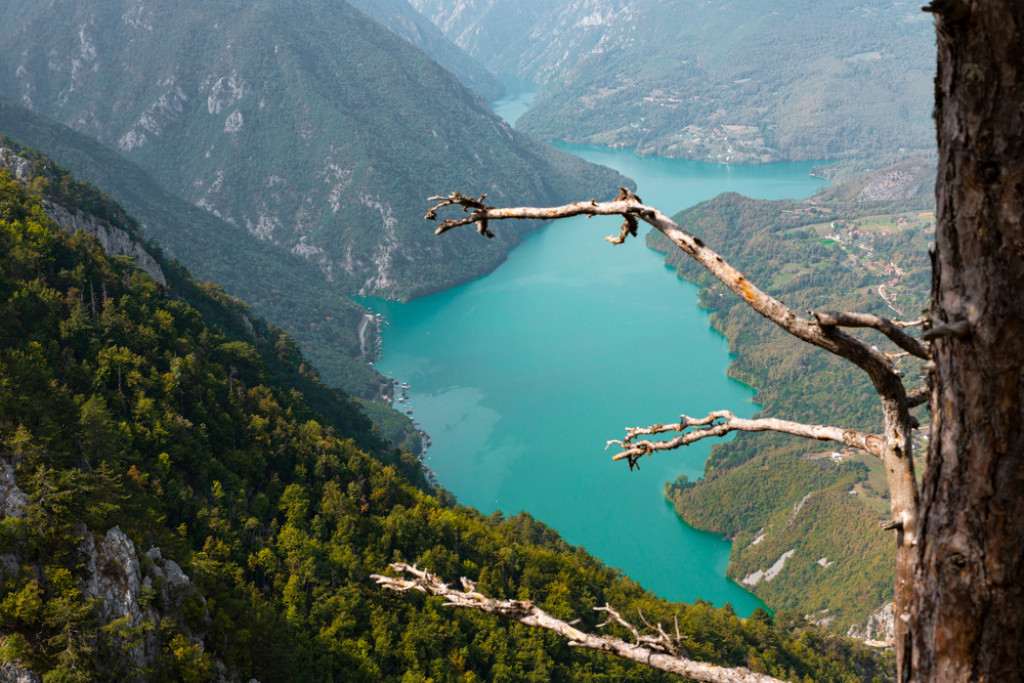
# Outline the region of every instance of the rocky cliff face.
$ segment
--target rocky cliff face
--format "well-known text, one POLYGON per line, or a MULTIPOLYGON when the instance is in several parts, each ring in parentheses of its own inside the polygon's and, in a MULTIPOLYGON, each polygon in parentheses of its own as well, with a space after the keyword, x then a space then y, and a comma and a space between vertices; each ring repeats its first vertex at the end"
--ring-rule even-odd
POLYGON ((136 266, 147 273, 154 280, 163 285, 167 284, 166 278, 159 264, 142 246, 139 242, 126 232, 94 217, 79 211, 73 213, 67 209, 51 202, 44 202, 46 214, 64 229, 72 232, 84 231, 97 237, 108 254, 129 257, 135 262, 136 266))
POLYGON ((0 518, 12 517, 17 518, 21 517, 21 509, 27 502, 27 496, 17 485, 15 477, 13 464, 0 456, 0 518))
MULTIPOLYGON (((154 257, 148 253, 138 240, 127 232, 95 217, 78 210, 73 212, 52 202, 44 201, 44 208, 48 216, 64 229, 70 232, 84 231, 97 237, 108 254, 130 257, 139 268, 149 274, 151 278, 163 285, 167 284, 166 278, 160 266, 154 257)), ((16 179, 27 183, 31 178, 31 162, 5 147, 0 147, 0 168, 7 168, 16 179)))
MULTIPOLYGON (((99 602, 100 624, 109 624, 121 619, 128 627, 151 625, 141 643, 123 651, 130 661, 122 662, 126 669, 138 671, 151 666, 160 654, 160 644, 156 628, 164 618, 177 619, 182 600, 193 592, 189 578, 174 560, 162 557, 160 548, 152 547, 140 558, 134 542, 116 525, 99 538, 82 524, 79 548, 84 559, 79 578, 79 588, 84 600, 95 599, 99 602)), ((16 463, 0 455, 0 519, 22 516, 22 509, 28 502, 28 497, 18 485, 15 476, 16 463)), ((6 663, 0 670, 0 683, 31 683, 39 680, 35 673, 16 663, 6 663)), ((15 575, 24 559, 8 553, 0 555, 0 582, 7 574, 15 575)), ((195 637, 195 641, 202 645, 201 638, 195 637)))
MULTIPOLYGON (((21 509, 28 501, 26 494, 17 484, 15 474, 15 467, 12 461, 0 456, 0 519, 11 517, 19 519, 22 515, 21 509)), ((10 553, 0 553, 0 581, 4 580, 4 575, 13 575, 18 571, 19 563, 17 557, 10 553)))
POLYGON ((40 677, 33 672, 19 664, 14 662, 5 662, 0 665, 0 683, 41 683, 40 677))
POLYGON ((862 625, 854 625, 850 627, 847 634, 851 637, 863 640, 887 642, 895 637, 895 625, 894 602, 888 602, 870 616, 866 623, 862 625))
MULTIPOLYGON (((172 559, 164 559, 159 548, 153 547, 144 554, 145 561, 141 562, 135 545, 119 527, 115 525, 99 538, 85 530, 81 547, 86 559, 84 576, 81 588, 84 599, 99 599, 101 620, 105 624, 122 618, 129 627, 137 627, 147 623, 156 627, 165 616, 173 617, 183 597, 190 589, 190 579, 172 559)), ((128 650, 132 668, 138 670, 149 666, 158 658, 160 643, 152 630, 140 645, 128 650)))

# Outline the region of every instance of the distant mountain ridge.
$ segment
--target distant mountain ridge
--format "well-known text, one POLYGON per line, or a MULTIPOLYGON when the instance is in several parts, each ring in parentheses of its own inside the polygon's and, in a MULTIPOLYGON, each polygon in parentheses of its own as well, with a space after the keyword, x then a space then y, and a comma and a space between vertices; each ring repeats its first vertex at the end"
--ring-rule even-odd
POLYGON ((439 242, 422 221, 426 197, 463 187, 487 192, 494 198, 543 203, 612 193, 624 179, 511 131, 483 102, 422 53, 344 2, 230 2, 154 5, 128 0, 57 0, 47 5, 18 0, 0 9, 0 89, 33 108, 117 148, 151 172, 168 189, 230 223, 316 265, 323 277, 344 292, 406 298, 450 287, 495 267, 527 227, 490 241, 467 236, 439 242))
POLYGON ((348 0, 351 5, 420 49, 458 77, 461 82, 488 101, 497 100, 504 92, 504 87, 499 79, 452 42, 432 22, 417 11, 405 0, 348 0))
POLYGON ((453 42, 495 72, 525 76, 530 70, 522 68, 523 63, 533 59, 538 50, 530 44, 557 19, 559 15, 571 6, 570 0, 523 0, 517 3, 504 0, 463 0, 454 4, 440 0, 409 0, 410 5, 434 22, 453 42))
POLYGON ((416 8, 434 21, 451 39, 493 71, 512 73, 545 86, 517 127, 544 139, 635 148, 639 153, 737 163, 834 158, 934 148, 931 95, 935 65, 933 32, 929 18, 910 0, 840 0, 826 3, 804 0, 769 3, 746 0, 559 0, 544 2, 512 0, 466 0, 453 5, 442 0, 410 0, 416 8))

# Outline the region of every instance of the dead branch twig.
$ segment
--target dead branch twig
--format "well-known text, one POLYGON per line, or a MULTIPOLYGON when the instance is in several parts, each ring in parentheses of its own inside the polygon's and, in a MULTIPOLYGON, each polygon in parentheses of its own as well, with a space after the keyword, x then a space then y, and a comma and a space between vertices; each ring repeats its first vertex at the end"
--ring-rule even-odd
POLYGON ((632 643, 610 636, 598 636, 579 630, 571 624, 553 617, 528 601, 491 599, 471 589, 472 582, 464 581, 465 589, 460 591, 450 587, 437 576, 406 563, 392 563, 390 569, 413 578, 394 577, 374 574, 370 577, 385 588, 400 592, 414 590, 446 599, 445 606, 460 606, 495 615, 530 626, 544 628, 567 638, 571 646, 604 652, 671 673, 710 683, 781 683, 779 679, 742 668, 730 668, 692 660, 682 655, 678 640, 665 635, 659 626, 660 635, 650 636, 642 634, 609 605, 594 609, 607 613, 610 617, 604 624, 617 623, 633 633, 636 641, 632 643))
POLYGON ((811 425, 772 418, 748 419, 736 417, 730 410, 713 411, 703 418, 692 418, 682 414, 678 423, 629 428, 625 440, 608 440, 608 446, 617 445, 623 450, 613 456, 613 460, 628 460, 631 469, 637 465, 640 458, 658 451, 675 449, 709 437, 720 437, 734 431, 758 432, 769 431, 793 435, 816 440, 835 441, 881 458, 884 451, 884 440, 882 436, 824 425, 811 425), (677 431, 681 435, 665 441, 637 440, 641 436, 663 434, 677 431))

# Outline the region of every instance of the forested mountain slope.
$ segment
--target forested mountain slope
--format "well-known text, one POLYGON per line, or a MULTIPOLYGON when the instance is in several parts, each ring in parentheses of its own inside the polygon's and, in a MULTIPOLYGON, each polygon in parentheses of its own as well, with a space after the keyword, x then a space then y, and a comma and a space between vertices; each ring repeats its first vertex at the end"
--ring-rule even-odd
MULTIPOLYGON (((344 388, 348 394, 370 399, 379 396, 382 378, 361 357, 357 330, 365 311, 323 279, 314 265, 265 241, 165 191, 144 169, 99 142, 36 113, 0 93, 0 136, 10 136, 7 145, 19 149, 14 140, 44 152, 78 176, 102 187, 140 221, 140 230, 187 266, 198 279, 214 281, 252 306, 255 314, 274 320, 303 345, 305 355, 312 360, 328 384, 344 388)), ((375 329, 369 328, 371 348, 375 329)))
POLYGON ((200 285, 148 244, 168 284, 157 284, 125 257, 107 257, 93 235, 63 231, 48 215, 62 213, 135 234, 135 223, 115 203, 47 161, 14 163, 23 182, 0 170, 0 662, 6 675, 43 674, 48 680, 285 681, 473 680, 514 681, 663 680, 662 675, 596 654, 575 651, 558 638, 423 599, 380 592, 367 577, 394 559, 406 559, 450 577, 466 575, 488 594, 528 599, 562 617, 579 616, 587 629, 599 620, 591 608, 608 602, 627 612, 640 608, 650 621, 678 624, 691 656, 814 681, 885 680, 883 661, 863 647, 808 627, 792 616, 737 618, 730 609, 669 604, 655 598, 524 514, 508 520, 459 507, 427 490, 414 458, 385 448, 347 398, 322 386, 288 335, 257 318, 213 285, 200 285))
MULTIPOLYGON (((760 596, 772 609, 795 609, 845 632, 850 626, 862 634, 870 616, 891 600, 894 552, 891 534, 880 530, 879 522, 888 518, 889 502, 881 461, 834 444, 768 434, 739 434, 733 441, 714 446, 701 481, 676 481, 666 490, 682 518, 694 526, 730 536, 734 541, 728 574, 760 596)), ((741 270, 760 287, 797 311, 818 310, 864 311, 896 319, 916 319, 927 304, 931 269, 928 250, 934 236, 934 175, 928 162, 911 160, 824 191, 807 201, 762 201, 726 194, 680 213, 675 219, 741 270)), ((702 285, 701 304, 713 310, 711 323, 728 337, 734 358, 729 373, 756 388, 764 416, 878 432, 881 424, 879 401, 867 377, 854 367, 795 339, 763 319, 669 243, 652 233, 647 243, 667 252, 666 262, 677 267, 680 275, 702 285)), ((926 451, 927 412, 918 411, 925 428, 914 437, 919 458, 926 451)), ((918 363, 904 358, 901 366, 912 386, 921 369, 918 363)), ((874 620, 870 636, 885 640, 885 624, 874 620)), ((890 349, 889 341, 877 334, 878 348, 890 349)), ((731 408, 707 405, 708 411, 731 408)))
POLYGON ((516 201, 546 202, 612 194, 621 177, 511 131, 484 103, 423 53, 342 1, 290 2, 286 0, 156 3, 133 0, 56 0, 50 3, 10 0, 0 7, 0 89, 28 106, 119 149, 146 168, 167 189, 281 249, 305 258, 342 292, 406 298, 452 286, 495 267, 527 227, 494 240, 475 240, 469 235, 438 243, 421 224, 426 196, 465 186, 516 201))
POLYGON ((517 127, 544 139, 635 148, 639 153, 742 163, 787 159, 823 159, 934 147, 931 92, 934 69, 934 37, 929 18, 910 0, 842 0, 830 3, 805 0, 766 3, 755 0, 562 0, 542 3, 513 0, 476 0, 451 6, 441 0, 412 0, 412 4, 433 20, 452 40, 494 71, 513 73, 543 86, 530 111, 517 122, 517 127))

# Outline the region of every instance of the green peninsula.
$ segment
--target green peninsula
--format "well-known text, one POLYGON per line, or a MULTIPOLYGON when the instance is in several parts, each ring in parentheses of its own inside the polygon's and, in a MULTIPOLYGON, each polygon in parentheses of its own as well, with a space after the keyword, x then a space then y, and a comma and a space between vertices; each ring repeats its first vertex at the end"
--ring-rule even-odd
MULTIPOLYGON (((837 629, 863 635, 884 635, 884 629, 864 626, 892 597, 892 539, 878 528, 888 511, 884 473, 877 459, 833 445, 773 434, 739 434, 733 441, 714 446, 701 481, 679 480, 668 485, 665 492, 683 519, 694 526, 728 536, 734 540, 728 575, 752 590, 773 609, 792 609, 837 629)), ((707 243, 754 282, 796 310, 859 310, 907 320, 916 319, 926 305, 931 272, 928 251, 935 228, 928 163, 912 159, 862 178, 837 185, 805 201, 762 201, 726 194, 681 213, 674 220, 707 243)), ((700 303, 711 311, 711 324, 728 338, 733 355, 730 374, 754 387, 764 416, 877 431, 882 416, 870 382, 855 368, 793 338, 761 318, 657 233, 649 234, 648 245, 666 252, 666 262, 676 267, 680 276, 701 284, 700 303)), ((917 364, 904 358, 904 370, 909 378, 921 373, 917 364)), ((919 454, 924 453, 926 426, 915 439, 919 454)), ((707 406, 709 412, 729 406, 707 406)))

